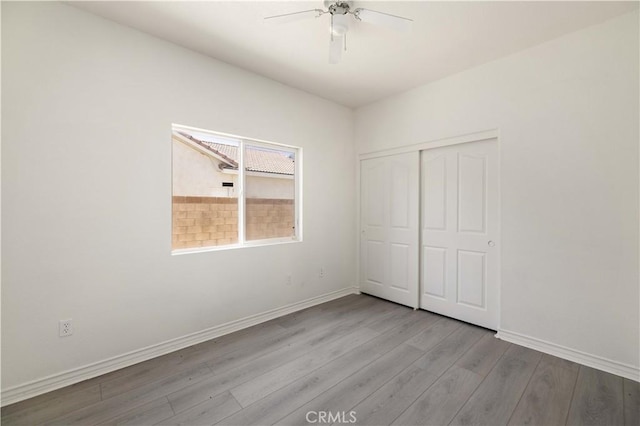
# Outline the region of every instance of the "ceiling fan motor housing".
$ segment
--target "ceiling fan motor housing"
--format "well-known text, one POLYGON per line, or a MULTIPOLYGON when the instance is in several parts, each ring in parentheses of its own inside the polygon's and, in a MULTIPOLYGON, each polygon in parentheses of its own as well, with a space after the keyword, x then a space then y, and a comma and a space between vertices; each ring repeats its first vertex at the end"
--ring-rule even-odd
POLYGON ((350 12, 350 10, 353 5, 353 1, 340 1, 336 2, 328 0, 324 1, 325 6, 331 14, 335 16, 340 15, 345 15, 350 12))

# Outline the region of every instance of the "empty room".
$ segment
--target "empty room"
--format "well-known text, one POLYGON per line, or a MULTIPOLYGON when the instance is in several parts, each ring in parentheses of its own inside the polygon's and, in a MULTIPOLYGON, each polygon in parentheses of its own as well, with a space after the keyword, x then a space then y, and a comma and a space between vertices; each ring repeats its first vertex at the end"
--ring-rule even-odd
POLYGON ((6 425, 541 425, 640 425, 640 1, 306 1, 1 1, 1 424, 6 425))

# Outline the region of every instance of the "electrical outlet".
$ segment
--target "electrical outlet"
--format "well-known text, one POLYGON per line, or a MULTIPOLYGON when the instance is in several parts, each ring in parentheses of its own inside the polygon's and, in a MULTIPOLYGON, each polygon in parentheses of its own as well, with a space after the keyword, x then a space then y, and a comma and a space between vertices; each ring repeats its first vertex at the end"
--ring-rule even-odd
POLYGON ((325 272, 323 267, 322 266, 319 270, 319 278, 324 278, 325 272))
POLYGON ((69 336, 73 334, 73 328, 72 319, 68 319, 64 320, 60 320, 59 323, 59 335, 60 337, 64 337, 69 336))
POLYGON ((290 274, 289 273, 286 277, 286 284, 287 286, 291 286, 292 284, 292 275, 290 274))

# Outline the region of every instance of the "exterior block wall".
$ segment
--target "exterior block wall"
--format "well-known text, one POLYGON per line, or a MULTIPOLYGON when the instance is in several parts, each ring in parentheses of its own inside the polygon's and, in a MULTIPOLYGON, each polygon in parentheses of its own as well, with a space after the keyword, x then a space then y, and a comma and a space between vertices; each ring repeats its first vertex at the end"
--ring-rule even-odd
POLYGON ((172 249, 213 246, 237 243, 238 239, 238 215, 237 198, 207 197, 173 196, 172 215, 172 249))
POLYGON ((246 240, 256 240, 268 238, 292 237, 295 235, 294 228, 294 204, 293 200, 283 199, 273 199, 247 198, 245 203, 246 225, 246 240))
MULTIPOLYGON (((214 197, 174 196, 172 203, 172 249, 206 247, 233 244, 238 243, 238 198, 214 197)), ((293 200, 269 199, 246 199, 246 240, 253 240, 283 237, 289 237, 294 235, 294 207, 293 200)))

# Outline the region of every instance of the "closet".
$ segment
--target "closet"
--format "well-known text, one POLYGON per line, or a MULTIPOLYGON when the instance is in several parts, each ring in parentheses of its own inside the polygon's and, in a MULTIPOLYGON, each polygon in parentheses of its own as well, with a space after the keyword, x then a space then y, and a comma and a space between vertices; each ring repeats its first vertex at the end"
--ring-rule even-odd
POLYGON ((499 195, 499 147, 497 137, 481 136, 458 138, 420 146, 400 153, 394 152, 365 155, 360 162, 360 258, 359 279, 360 291, 415 308, 420 308, 496 330, 499 322, 499 270, 500 250, 499 195))

